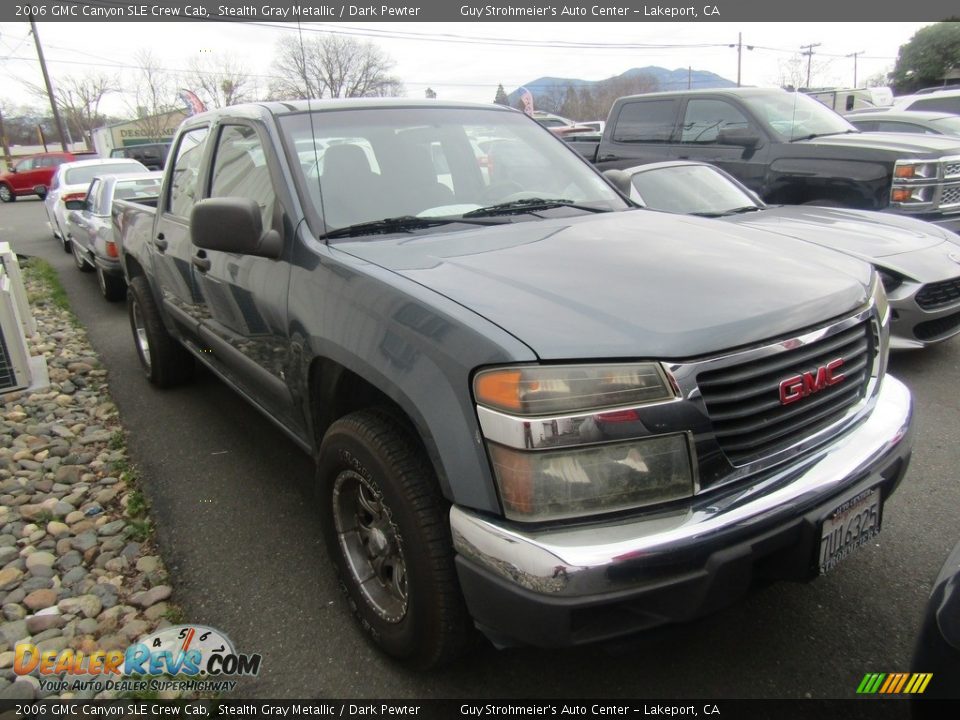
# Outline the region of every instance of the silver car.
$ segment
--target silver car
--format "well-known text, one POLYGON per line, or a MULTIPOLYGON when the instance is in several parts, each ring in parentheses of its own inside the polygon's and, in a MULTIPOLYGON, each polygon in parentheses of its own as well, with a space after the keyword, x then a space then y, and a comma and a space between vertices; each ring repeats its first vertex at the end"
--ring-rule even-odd
POLYGON ((622 171, 608 171, 608 177, 635 201, 649 209, 717 218, 721 221, 750 226, 803 240, 863 259, 876 267, 882 279, 892 308, 891 347, 895 349, 920 348, 946 339, 960 332, 960 236, 936 225, 900 215, 835 207, 801 206, 766 206, 756 195, 727 173, 709 164, 686 161, 670 161, 635 167, 622 171))
POLYGON ((139 199, 154 198, 159 195, 162 179, 162 171, 137 174, 97 176, 90 182, 84 200, 67 200, 66 232, 78 269, 85 272, 95 269, 102 295, 110 302, 124 299, 126 287, 120 263, 119 240, 114 234, 112 211, 114 199, 139 199))
POLYGON ((61 241, 65 252, 70 253, 71 249, 66 234, 66 217, 67 213, 66 202, 84 199, 91 181, 94 177, 109 174, 124 174, 148 172, 148 168, 136 160, 126 159, 89 159, 61 164, 53 177, 44 200, 44 204, 52 234, 57 239, 61 241))

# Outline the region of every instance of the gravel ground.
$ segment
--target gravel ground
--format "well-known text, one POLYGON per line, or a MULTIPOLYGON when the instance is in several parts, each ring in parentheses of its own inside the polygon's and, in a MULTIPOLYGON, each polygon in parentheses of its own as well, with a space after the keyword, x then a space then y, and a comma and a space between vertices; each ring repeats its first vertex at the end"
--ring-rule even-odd
MULTIPOLYGON (((85 652, 123 650, 139 638, 178 620, 179 610, 167 602, 171 592, 163 562, 152 545, 146 503, 136 486, 136 470, 128 462, 116 407, 110 399, 106 373, 51 278, 53 273, 35 263, 25 269, 27 289, 39 331, 29 340, 30 354, 46 356, 51 386, 34 393, 20 392, 0 395, 0 609, 0 698, 30 699, 55 695, 41 689, 36 674, 21 677, 14 672, 15 647, 25 642, 35 645, 39 651, 73 649, 85 652)), ((82 691, 60 696, 85 698, 82 691)))

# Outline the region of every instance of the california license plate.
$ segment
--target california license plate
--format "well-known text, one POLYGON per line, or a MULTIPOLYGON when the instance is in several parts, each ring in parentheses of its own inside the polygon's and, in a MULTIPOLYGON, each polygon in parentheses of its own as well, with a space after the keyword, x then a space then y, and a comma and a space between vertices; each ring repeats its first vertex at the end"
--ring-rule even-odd
POLYGON ((819 563, 820 573, 824 574, 831 570, 855 550, 871 541, 880 532, 881 516, 881 496, 878 489, 874 488, 863 492, 840 505, 822 523, 819 563))

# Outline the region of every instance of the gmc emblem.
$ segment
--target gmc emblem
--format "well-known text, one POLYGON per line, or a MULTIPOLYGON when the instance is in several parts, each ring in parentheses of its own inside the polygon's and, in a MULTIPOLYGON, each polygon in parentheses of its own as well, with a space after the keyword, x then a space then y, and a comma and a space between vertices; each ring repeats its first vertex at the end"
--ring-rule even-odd
POLYGON ((784 379, 779 385, 780 401, 781 405, 789 405, 826 388, 837 384, 845 380, 845 376, 837 371, 843 366, 843 358, 838 358, 822 366, 818 367, 815 371, 807 372, 784 379))

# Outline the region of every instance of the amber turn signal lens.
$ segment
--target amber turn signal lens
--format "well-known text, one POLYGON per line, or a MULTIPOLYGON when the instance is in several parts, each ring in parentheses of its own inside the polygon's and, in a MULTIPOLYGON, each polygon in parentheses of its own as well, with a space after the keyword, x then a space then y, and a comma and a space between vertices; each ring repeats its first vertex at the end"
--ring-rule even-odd
POLYGON ((897 202, 908 202, 911 198, 911 193, 910 189, 906 188, 897 188, 892 190, 891 197, 892 201, 897 202))
POLYGON ((907 179, 915 177, 916 173, 916 168, 911 165, 896 166, 894 173, 895 177, 900 178, 907 179))
POLYGON ((488 372, 478 375, 475 381, 475 393, 478 402, 488 406, 506 409, 520 410, 522 406, 520 390, 521 374, 520 370, 503 370, 488 372))

